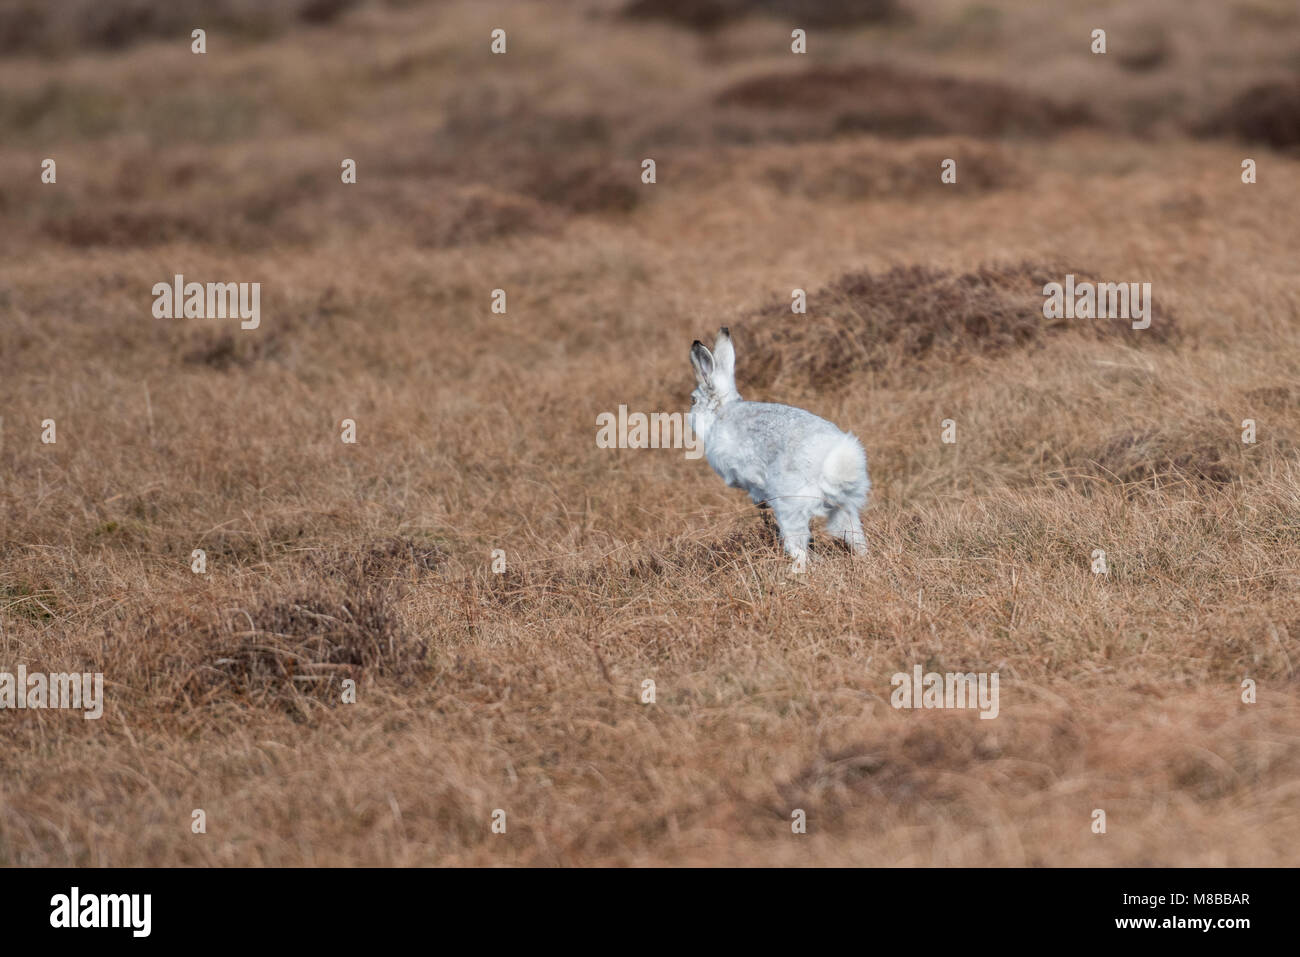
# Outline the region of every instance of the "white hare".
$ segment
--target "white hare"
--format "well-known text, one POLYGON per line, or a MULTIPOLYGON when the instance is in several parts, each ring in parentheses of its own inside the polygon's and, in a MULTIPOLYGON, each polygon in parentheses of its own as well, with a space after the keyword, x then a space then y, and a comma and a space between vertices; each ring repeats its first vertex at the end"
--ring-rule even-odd
POLYGON ((712 352, 696 339, 690 353, 698 384, 692 395, 690 426, 703 444, 707 461, 729 486, 744 489, 758 506, 772 508, 786 552, 802 566, 810 538, 809 524, 814 516, 827 518, 827 532, 844 542, 857 555, 868 550, 858 514, 866 502, 870 487, 865 451, 857 438, 810 412, 791 406, 742 400, 735 386, 735 353, 728 328, 722 327, 712 352))

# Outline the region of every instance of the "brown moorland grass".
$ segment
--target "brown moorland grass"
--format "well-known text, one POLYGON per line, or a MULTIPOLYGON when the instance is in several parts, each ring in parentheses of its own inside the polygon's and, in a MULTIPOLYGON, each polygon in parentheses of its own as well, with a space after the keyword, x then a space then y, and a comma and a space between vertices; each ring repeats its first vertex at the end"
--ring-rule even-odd
POLYGON ((1294 865, 1300 815, 1300 423, 1299 162, 1229 128, 1182 136, 1239 91, 1276 80, 1300 44, 1294 5, 1191 3, 1169 7, 1163 53, 1118 10, 1109 37, 1128 64, 1088 54, 1089 13, 1015 3, 908 5, 909 16, 813 32, 808 67, 790 62, 787 23, 762 11, 696 31, 594 4, 358 3, 306 26, 287 3, 272 30, 214 30, 206 59, 150 27, 118 45, 47 22, 0 67, 0 671, 103 671, 108 699, 101 721, 53 710, 0 711, 0 863, 8 865, 1294 865), (598 449, 599 412, 685 410, 692 382, 686 349, 727 323, 737 336, 739 388, 747 398, 796 402, 860 434, 871 458, 870 558, 855 562, 819 534, 807 575, 792 577, 761 514, 683 449, 598 449), (767 109, 718 104, 721 91, 807 68, 990 84, 1050 104, 1086 102, 1097 123, 1025 130, 947 125, 897 138, 860 125, 821 139, 826 112, 769 121, 767 109), (1084 277, 1153 283, 1153 325, 1041 319, 1042 281, 1084 277), (178 272, 195 281, 262 281, 262 323, 153 319, 151 287, 178 272), (891 675, 914 668, 1000 673, 1000 716, 891 708, 891 675), (485 37, 507 22, 511 53, 491 58, 485 37), (865 62, 859 44, 875 39, 892 59, 865 62), (789 314, 791 289, 808 290, 808 315, 789 314), (359 162, 355 187, 337 180, 343 157, 359 162), (39 183, 43 157, 58 159, 58 184, 39 183), (939 183, 943 158, 958 159, 958 183, 939 183), (657 158, 658 183, 639 182, 643 157, 657 158), (1258 160, 1259 182, 1240 182, 1243 156, 1258 160), (208 834, 190 834, 192 809, 207 811, 208 834), (792 809, 808 812, 808 834, 790 833, 792 809), (507 315, 490 312, 494 288, 508 291, 507 315), (508 811, 508 834, 490 833, 495 808, 508 811), (340 442, 341 420, 357 422, 357 445, 340 442), (1089 831, 1094 808, 1108 812, 1106 835, 1089 831))

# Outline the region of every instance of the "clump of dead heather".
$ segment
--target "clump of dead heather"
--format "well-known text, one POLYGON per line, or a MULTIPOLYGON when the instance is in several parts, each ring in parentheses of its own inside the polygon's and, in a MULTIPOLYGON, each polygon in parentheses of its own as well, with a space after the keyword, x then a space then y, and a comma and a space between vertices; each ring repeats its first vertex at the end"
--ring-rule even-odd
POLYGON ((854 272, 808 295, 808 313, 791 323, 789 302, 773 302, 749 315, 737 328, 746 339, 746 377, 759 386, 792 385, 829 390, 845 387, 860 372, 914 375, 928 367, 946 366, 976 355, 991 356, 1034 347, 1053 335, 1075 334, 1139 345, 1173 342, 1179 335, 1177 322, 1167 310, 1155 309, 1149 329, 1135 330, 1124 320, 1043 318, 1043 286, 1073 273, 1078 283, 1089 279, 1089 271, 1024 261, 1013 265, 986 265, 965 274, 923 266, 896 267, 882 273, 854 272))
POLYGON ((813 27, 845 27, 899 23, 909 18, 906 8, 896 0, 633 0, 624 7, 623 15, 632 20, 660 20, 673 23, 700 32, 710 32, 749 16, 762 15, 780 18, 796 18, 800 24, 813 27))
POLYGON ((264 582, 242 597, 215 601, 208 612, 194 609, 169 621, 149 620, 135 644, 128 648, 106 635, 107 671, 143 675, 146 684, 137 688, 171 710, 194 714, 216 705, 278 710, 299 719, 309 717, 314 707, 338 704, 345 678, 358 682, 383 678, 399 687, 408 686, 425 672, 429 644, 406 626, 399 609, 409 586, 428 580, 446 559, 442 549, 401 536, 355 546, 330 546, 308 553, 287 582, 282 578, 264 582))
POLYGON ((1193 131, 1203 137, 1231 137, 1247 142, 1260 143, 1280 150, 1293 151, 1300 147, 1300 80, 1262 82, 1243 90, 1229 101, 1193 126, 1193 131))
POLYGON ((735 109, 741 119, 767 129, 771 139, 779 129, 791 140, 822 138, 853 133, 868 133, 897 138, 945 135, 965 135, 978 137, 1049 136, 1096 122, 1088 108, 1081 103, 1062 103, 997 82, 918 73, 882 64, 845 67, 817 67, 797 73, 785 71, 749 77, 723 89, 716 97, 716 105, 735 109))

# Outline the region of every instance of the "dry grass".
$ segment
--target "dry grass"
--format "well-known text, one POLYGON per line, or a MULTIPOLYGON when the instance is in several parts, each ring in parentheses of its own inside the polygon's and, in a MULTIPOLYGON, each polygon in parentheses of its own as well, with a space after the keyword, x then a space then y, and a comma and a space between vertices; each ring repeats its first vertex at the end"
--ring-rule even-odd
POLYGON ((1300 830, 1300 460, 1299 289, 1300 169, 1276 120, 1204 123, 1244 90, 1287 81, 1300 40, 1293 4, 1196 2, 1107 17, 1113 61, 1086 52, 1095 14, 1014 2, 877 5, 886 15, 811 31, 808 61, 793 62, 783 5, 731 6, 704 31, 612 1, 588 4, 374 3, 264 6, 269 22, 212 27, 206 58, 154 20, 0 20, 0 129, 0 471, 0 669, 103 671, 109 700, 100 722, 50 710, 0 714, 0 864, 547 864, 1293 864, 1300 830), (683 451, 597 449, 597 413, 683 410, 692 384, 686 347, 725 323, 736 333, 743 394, 804 404, 864 438, 875 484, 862 563, 818 539, 807 576, 791 578, 761 514, 683 451), (1041 319, 1041 284, 1065 276, 1154 283, 1154 324, 1041 319), (262 325, 152 318, 150 287, 179 271, 192 280, 262 281, 262 325), (1001 716, 891 709, 889 676, 913 667, 1000 673, 1001 716), (495 26, 510 31, 506 58, 486 53, 495 26), (43 157, 58 159, 58 185, 38 182, 43 157), (959 160, 958 185, 938 182, 943 158, 959 160), (789 314, 794 287, 809 291, 808 315, 789 314), (358 184, 338 182, 342 158, 358 160, 358 184), (790 834, 792 809, 808 811, 809 834, 790 834), (1239 182, 1245 155, 1259 162, 1258 184, 1239 182), (643 157, 657 158, 658 183, 640 184, 643 157), (1089 833, 1093 808, 1108 811, 1108 834, 1089 833), (57 445, 38 441, 43 418, 58 421, 57 445), (1259 682, 1258 704, 1240 703, 1242 679, 1259 682), (339 442, 342 419, 357 421, 359 444, 339 442), (190 834, 192 809, 207 811, 208 834, 190 834), (509 292, 507 316, 489 311, 496 287, 509 292), (493 809, 508 811, 508 834, 490 833, 493 809), (193 549, 207 551, 208 574, 190 573, 193 549), (957 444, 939 442, 942 420, 957 421, 957 444))

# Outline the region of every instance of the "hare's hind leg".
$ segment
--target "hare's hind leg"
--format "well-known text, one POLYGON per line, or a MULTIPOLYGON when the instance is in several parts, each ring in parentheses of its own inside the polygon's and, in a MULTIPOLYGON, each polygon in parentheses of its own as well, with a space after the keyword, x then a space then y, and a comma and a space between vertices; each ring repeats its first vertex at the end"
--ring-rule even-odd
POLYGON ((842 507, 834 510, 828 518, 827 525, 827 532, 857 555, 867 554, 867 543, 858 512, 850 507, 842 507))
POLYGON ((816 500, 805 496, 790 496, 775 499, 770 502, 781 536, 783 546, 787 554, 797 562, 806 559, 808 545, 811 537, 809 525, 816 505, 816 500))

